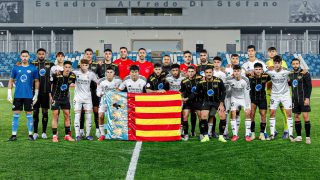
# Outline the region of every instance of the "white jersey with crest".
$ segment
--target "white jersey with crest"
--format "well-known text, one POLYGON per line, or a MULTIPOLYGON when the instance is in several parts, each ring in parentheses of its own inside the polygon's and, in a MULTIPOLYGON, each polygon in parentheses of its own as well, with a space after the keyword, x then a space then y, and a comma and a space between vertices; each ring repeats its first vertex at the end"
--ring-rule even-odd
POLYGON ((140 77, 135 81, 132 80, 130 76, 130 75, 126 77, 125 77, 123 81, 120 85, 119 88, 120 90, 124 90, 126 87, 127 91, 127 92, 132 93, 142 93, 145 87, 147 82, 146 83, 146 78, 142 76, 138 76, 140 77))
POLYGON ((86 74, 79 69, 72 72, 75 73, 76 77, 75 85, 74 98, 75 99, 79 102, 81 102, 85 103, 89 101, 92 101, 91 97, 91 93, 90 86, 91 81, 93 81, 96 83, 98 83, 98 79, 95 73, 91 71, 87 71, 86 74))
POLYGON ((266 71, 267 74, 271 77, 272 87, 271 94, 278 95, 283 95, 287 93, 290 93, 290 89, 288 84, 290 71, 283 69, 282 69, 278 72, 275 70, 270 71, 266 71))
POLYGON ((108 91, 110 91, 118 89, 120 85, 122 82, 122 80, 117 76, 116 76, 111 80, 113 81, 110 81, 106 78, 105 77, 99 80, 97 88, 97 96, 100 97, 108 91))
POLYGON ((220 78, 223 82, 224 84, 226 81, 226 77, 227 79, 226 73, 224 73, 224 72, 220 70, 218 71, 214 70, 213 73, 214 76, 220 78))
POLYGON ((236 99, 247 99, 245 98, 250 97, 249 94, 250 90, 250 86, 248 82, 249 82, 248 78, 242 76, 240 80, 238 80, 235 78, 228 78, 226 81, 226 89, 230 90, 231 92, 231 97, 235 98, 236 99))
POLYGON ((180 91, 181 87, 181 81, 185 79, 185 77, 180 74, 178 78, 176 78, 170 74, 169 73, 166 77, 166 80, 169 84, 169 90, 172 91, 180 91))
POLYGON ((254 69, 254 64, 257 63, 261 63, 263 67, 263 71, 267 71, 267 68, 265 63, 257 59, 254 59, 256 60, 252 62, 250 61, 249 60, 242 65, 242 69, 245 71, 253 71, 254 69))
POLYGON ((52 75, 57 73, 58 72, 65 70, 63 68, 63 66, 55 65, 56 66, 52 66, 50 70, 50 77, 52 81, 52 75))

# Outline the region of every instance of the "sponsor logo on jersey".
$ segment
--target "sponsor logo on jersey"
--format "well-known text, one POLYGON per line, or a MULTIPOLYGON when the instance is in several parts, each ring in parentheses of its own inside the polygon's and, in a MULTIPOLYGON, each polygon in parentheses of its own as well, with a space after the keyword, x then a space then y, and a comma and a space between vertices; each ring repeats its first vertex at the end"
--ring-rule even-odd
POLYGON ((163 82, 162 84, 161 82, 158 86, 159 91, 160 90, 163 90, 164 88, 163 82))
POLYGON ((44 69, 40 69, 39 73, 41 77, 42 76, 45 76, 46 72, 46 70, 44 69))
POLYGON ((194 86, 191 88, 191 92, 194 93, 196 92, 196 86, 194 86))
POLYGON ((213 96, 214 94, 214 90, 210 89, 207 91, 207 95, 209 96, 213 96))
POLYGON ((61 91, 63 91, 67 90, 67 86, 68 88, 67 84, 62 84, 60 88, 61 91))
POLYGON ((205 75, 204 71, 201 71, 200 74, 201 76, 205 76, 205 75))
POLYGON ((257 91, 261 91, 262 87, 262 85, 261 84, 257 84, 255 87, 256 92, 257 91))
POLYGON ((294 88, 298 86, 298 80, 294 79, 296 80, 293 80, 292 84, 294 88))
POLYGON ((24 74, 20 77, 20 81, 23 83, 25 83, 26 82, 28 78, 26 74, 24 74))

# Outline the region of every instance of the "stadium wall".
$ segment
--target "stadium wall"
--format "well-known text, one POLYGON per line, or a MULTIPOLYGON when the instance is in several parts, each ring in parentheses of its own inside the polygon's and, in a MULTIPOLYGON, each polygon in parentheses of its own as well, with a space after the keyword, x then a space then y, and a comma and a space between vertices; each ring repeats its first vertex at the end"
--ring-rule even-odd
MULTIPOLYGON (((219 51, 226 51, 226 44, 236 44, 237 51, 241 50, 240 49, 240 30, 74 30, 73 34, 74 46, 74 51, 78 51, 82 52, 86 48, 90 47, 95 50, 99 50, 99 52, 103 52, 104 44, 111 44, 114 51, 118 51, 120 47, 125 46, 130 50, 135 51, 139 49, 132 49, 134 40, 150 40, 154 41, 163 40, 181 40, 181 50, 185 50, 196 51, 196 43, 203 44, 205 49, 213 56, 215 54, 219 51)), ((155 51, 172 51, 172 49, 149 49, 155 51)))

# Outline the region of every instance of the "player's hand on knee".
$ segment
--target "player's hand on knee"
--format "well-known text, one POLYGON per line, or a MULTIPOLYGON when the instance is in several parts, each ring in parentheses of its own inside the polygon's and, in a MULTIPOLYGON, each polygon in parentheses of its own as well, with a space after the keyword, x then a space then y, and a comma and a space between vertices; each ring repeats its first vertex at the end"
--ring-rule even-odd
POLYGON ((310 105, 310 101, 309 98, 306 98, 304 101, 304 106, 309 106, 310 105))

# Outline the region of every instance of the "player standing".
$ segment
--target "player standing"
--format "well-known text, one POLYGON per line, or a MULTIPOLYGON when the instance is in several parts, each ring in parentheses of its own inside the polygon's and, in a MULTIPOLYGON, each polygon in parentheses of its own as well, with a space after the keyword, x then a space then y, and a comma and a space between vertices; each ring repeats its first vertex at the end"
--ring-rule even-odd
POLYGON ((70 84, 76 83, 75 82, 76 77, 75 74, 71 72, 72 68, 72 63, 69 61, 65 61, 63 71, 61 71, 57 72, 52 75, 52 90, 50 94, 49 94, 51 102, 52 118, 52 134, 53 132, 52 142, 58 142, 57 128, 58 126, 58 118, 60 109, 62 110, 64 115, 65 135, 64 139, 68 141, 74 141, 74 140, 70 135, 71 130, 70 129, 70 101, 69 90, 70 84))
POLYGON ((226 83, 227 89, 230 89, 231 93, 231 126, 233 134, 231 141, 236 141, 239 139, 238 135, 239 127, 237 127, 236 116, 236 112, 241 106, 245 111, 245 129, 246 127, 245 135, 245 139, 248 143, 249 142, 251 141, 250 137, 251 119, 250 115, 251 113, 251 105, 249 91, 250 93, 250 87, 248 83, 248 79, 245 77, 241 76, 241 67, 238 65, 234 65, 233 68, 233 77, 229 78, 228 78, 226 83))
POLYGON ((251 126, 251 140, 255 140, 255 117, 256 109, 259 108, 260 118, 261 116, 260 129, 260 134, 259 139, 262 140, 266 140, 266 136, 265 132, 266 126, 266 117, 267 107, 266 92, 265 87, 266 89, 266 83, 271 80, 269 75, 264 73, 262 69, 263 67, 261 63, 256 63, 254 66, 254 75, 249 75, 248 77, 250 82, 250 86, 251 112, 251 121, 252 119, 251 126))
POLYGON ((39 90, 39 77, 37 68, 29 63, 30 56, 28 51, 24 50, 20 52, 21 65, 15 65, 12 70, 10 79, 8 85, 8 93, 7 100, 11 103, 13 103, 12 108, 14 113, 12 121, 12 135, 9 139, 9 141, 13 141, 17 140, 18 123, 21 111, 25 110, 27 119, 27 125, 29 133, 28 139, 31 141, 35 140, 32 135, 33 131, 33 119, 32 114, 33 106, 37 101, 39 90), (12 88, 15 80, 15 87, 14 98, 12 101, 12 88), (34 86, 35 89, 33 89, 33 82, 34 86), (33 94, 33 90, 34 92, 34 97, 33 94))
POLYGON ((279 104, 282 103, 286 111, 287 117, 288 117, 287 121, 289 133, 289 138, 291 142, 294 142, 293 133, 293 123, 291 115, 292 113, 292 103, 289 86, 288 85, 290 71, 286 70, 285 69, 281 67, 282 60, 281 56, 276 55, 273 60, 274 62, 274 70, 269 71, 265 72, 271 77, 272 84, 272 88, 270 102, 270 140, 273 140, 275 138, 276 114, 276 110, 279 104))
POLYGON ((167 75, 167 73, 162 70, 161 64, 157 63, 154 66, 154 73, 150 75, 148 79, 147 80, 146 88, 146 92, 163 92, 165 91, 165 87, 166 83, 165 79, 167 75))
POLYGON ((293 69, 293 71, 289 74, 291 84, 292 92, 292 97, 293 111, 295 118, 295 128, 297 133, 297 137, 295 139, 296 143, 302 141, 301 132, 301 126, 300 115, 302 114, 305 123, 306 139, 306 144, 311 144, 310 133, 311 125, 309 117, 309 112, 311 112, 310 104, 310 100, 312 88, 312 84, 310 75, 308 72, 304 72, 300 67, 300 60, 298 59, 293 59, 291 65, 293 69))
POLYGON ((105 49, 104 52, 104 60, 102 64, 98 66, 98 73, 97 73, 99 78, 101 78, 105 77, 106 73, 106 69, 109 67, 113 68, 114 70, 114 72, 115 76, 119 76, 119 70, 118 65, 117 65, 112 62, 112 58, 113 54, 111 49, 105 49))
MULTIPOLYGON (((269 70, 272 70, 274 68, 274 64, 273 59, 277 54, 277 51, 275 47, 272 47, 268 48, 268 55, 270 59, 266 62, 266 65, 269 70)), ((280 102, 280 109, 282 113, 284 121, 284 133, 282 137, 283 139, 287 139, 289 135, 288 136, 288 132, 287 117, 286 112, 282 104, 280 102)), ((267 83, 267 100, 269 107, 270 105, 270 98, 272 86, 272 82, 271 81, 267 83)), ((288 69, 287 63, 283 60, 282 59, 281 65, 283 68, 288 69)), ((275 129, 275 136, 277 135, 277 131, 275 129)))
POLYGON ((117 76, 115 76, 115 71, 113 67, 109 66, 106 70, 106 77, 99 80, 98 86, 97 88, 97 92, 96 92, 98 97, 101 97, 101 99, 99 107, 99 127, 101 134, 98 140, 101 141, 105 140, 105 135, 104 122, 105 112, 107 111, 106 98, 107 97, 103 96, 107 91, 116 91, 122 82, 122 80, 117 76))
POLYGON ((196 68, 197 74, 202 76, 205 77, 204 71, 205 71, 207 67, 211 67, 213 70, 213 64, 211 63, 209 63, 208 58, 208 54, 206 50, 204 49, 202 50, 201 50, 199 54, 200 56, 200 64, 198 64, 196 68))
POLYGON ((165 55, 163 56, 162 65, 162 70, 168 74, 169 72, 170 74, 171 66, 171 59, 169 55, 165 55))
POLYGON ((184 57, 184 63, 180 65, 180 70, 181 74, 185 77, 187 77, 188 73, 188 67, 193 66, 195 69, 196 67, 197 66, 191 63, 192 59, 192 54, 191 52, 187 50, 188 51, 184 51, 183 55, 184 53, 183 59, 184 57))
POLYGON ((139 75, 139 67, 135 65, 132 65, 130 68, 130 75, 126 77, 120 85, 118 90, 130 93, 141 93, 146 92, 145 88, 146 84, 146 79, 142 76, 139 75))
MULTIPOLYGON (((183 122, 182 122, 184 133, 184 137, 183 139, 187 142, 189 138, 188 131, 189 124, 188 126, 188 118, 190 113, 195 113, 196 108, 194 107, 195 103, 194 99, 194 94, 196 90, 197 84, 201 81, 202 77, 203 76, 198 76, 196 75, 196 71, 194 66, 189 66, 188 69, 187 78, 182 81, 181 83, 181 87, 180 91, 182 95, 183 105, 183 122)), ((196 124, 192 124, 192 128, 191 132, 193 136, 195 132, 195 128, 196 124)), ((195 117, 195 122, 196 120, 196 115, 195 117)))
POLYGON ((114 61, 114 64, 118 65, 119 71, 119 76, 122 80, 123 79, 129 75, 130 73, 130 68, 132 64, 133 66, 134 62, 128 58, 128 51, 126 47, 121 47, 120 50, 120 58, 114 61))
POLYGON ((74 95, 74 104, 75 118, 74 122, 76 137, 76 141, 80 141, 81 140, 80 133, 80 117, 82 109, 85 111, 86 127, 86 139, 89 140, 93 140, 93 138, 90 134, 92 121, 91 122, 92 110, 93 106, 92 103, 91 90, 90 85, 92 81, 96 83, 99 82, 95 73, 91 71, 89 71, 89 61, 86 59, 82 59, 80 62, 80 69, 78 70, 73 71, 76 76, 76 79, 74 95))
POLYGON ((147 54, 145 49, 144 48, 140 48, 138 51, 138 55, 139 57, 138 62, 137 60, 134 64, 138 66, 140 70, 139 69, 139 74, 143 76, 147 79, 153 72, 153 64, 150 62, 149 62, 145 59, 147 54))
POLYGON ((42 133, 41 137, 44 139, 47 139, 46 130, 47 130, 48 118, 48 110, 50 106, 49 94, 51 89, 50 78, 50 74, 51 68, 54 64, 48 60, 45 59, 46 55, 46 50, 42 48, 41 48, 37 50, 37 59, 31 63, 38 69, 40 86, 39 91, 38 100, 36 104, 35 104, 33 108, 34 130, 34 134, 33 136, 35 140, 38 138, 38 128, 39 118, 40 108, 42 108, 42 133))
POLYGON ((208 130, 208 120, 207 122, 209 115, 214 116, 217 111, 220 118, 219 128, 219 132, 220 134, 218 140, 222 142, 226 142, 226 141, 223 136, 224 130, 225 130, 226 122, 224 102, 225 98, 225 92, 226 90, 223 81, 219 78, 213 76, 213 70, 211 67, 207 67, 205 71, 205 80, 203 80, 199 82, 196 88, 195 94, 198 96, 202 97, 202 103, 200 113, 198 116, 200 117, 200 132, 203 136, 203 137, 200 142, 205 142, 209 141, 208 130))

